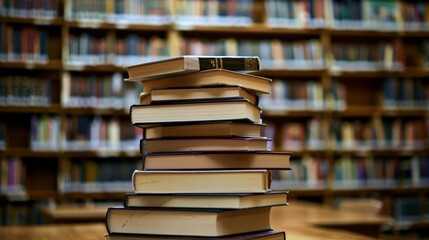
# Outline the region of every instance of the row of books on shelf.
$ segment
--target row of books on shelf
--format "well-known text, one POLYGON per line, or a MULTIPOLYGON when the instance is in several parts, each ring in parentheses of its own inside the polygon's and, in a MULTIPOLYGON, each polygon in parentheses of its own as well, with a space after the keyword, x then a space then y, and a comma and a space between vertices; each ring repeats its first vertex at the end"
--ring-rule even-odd
POLYGON ((12 25, 4 23, 0 23, 0 34, 2 37, 0 40, 0 61, 19 62, 30 62, 45 63, 49 60, 48 53, 49 35, 48 30, 42 27, 12 25))
POLYGON ((215 1, 201 1, 183 0, 179 0, 176 6, 175 13, 173 17, 175 23, 181 26, 210 25, 245 26, 252 24, 253 2, 252 0, 215 1))
POLYGON ((362 151, 374 149, 396 149, 400 148, 408 150, 416 150, 424 148, 428 140, 427 123, 428 125, 427 119, 413 119, 387 118, 383 119, 379 117, 375 117, 367 121, 357 120, 344 120, 342 121, 336 118, 332 124, 333 142, 332 142, 334 149, 353 150, 360 150, 362 151))
POLYGON ((394 149, 411 150, 424 149, 428 140, 427 125, 427 119, 413 119, 391 118, 383 119, 376 117, 365 120, 361 119, 351 120, 334 118, 332 123, 328 123, 325 119, 315 117, 304 121, 290 121, 282 123, 280 126, 269 122, 265 131, 265 135, 273 139, 279 139, 279 142, 274 143, 273 149, 276 148, 288 149, 296 151, 309 150, 334 150, 351 151, 392 150, 394 149))
POLYGON ((274 69, 278 68, 295 69, 320 69, 324 67, 324 61, 322 55, 322 47, 320 41, 315 39, 292 41, 288 41, 276 39, 264 39, 260 40, 223 38, 214 40, 210 39, 192 38, 184 38, 181 42, 181 54, 202 55, 242 55, 259 56, 261 59, 261 67, 264 69, 274 69))
POLYGON ((44 114, 40 115, 32 115, 31 119, 30 136, 30 146, 32 150, 38 151, 42 150, 55 151, 63 150, 72 151, 86 151, 112 152, 125 151, 129 150, 138 151, 138 144, 142 135, 142 130, 131 126, 128 121, 121 121, 115 118, 104 118, 98 115, 94 116, 70 116, 66 119, 62 128, 59 115, 49 115, 44 114))
POLYGON ((63 107, 105 108, 124 109, 128 110, 129 107, 139 95, 142 90, 134 84, 124 84, 122 80, 122 74, 118 72, 112 74, 102 75, 104 74, 90 75, 76 75, 68 72, 63 74, 62 81, 61 103, 63 107))
MULTIPOLYGON (((380 31, 405 29, 410 30, 425 30, 429 29, 427 10, 429 6, 424 2, 395 1, 355 0, 350 1, 330 0, 310 0, 300 1, 288 0, 284 1, 276 0, 264 1, 265 13, 267 17, 265 21, 269 26, 294 28, 299 27, 318 28, 331 27, 341 29, 367 29, 380 31)), ((173 22, 179 25, 187 26, 192 25, 214 25, 247 26, 253 23, 252 15, 254 11, 253 2, 249 0, 213 1, 181 0, 175 5, 171 5, 167 0, 154 2, 139 0, 115 1, 84 1, 74 0, 65 2, 65 15, 68 20, 75 20, 93 22, 108 22, 124 24, 168 24, 173 22)), ((12 4, 6 1, 1 6, 0 16, 48 18, 57 17, 58 5, 57 1, 49 0, 36 4, 31 1, 22 1, 12 4)))
POLYGON ((325 27, 327 23, 325 17, 325 4, 326 0, 306 0, 302 1, 284 0, 286 1, 278 0, 269 0, 265 2, 265 8, 267 16, 266 22, 271 26, 277 27, 281 27, 283 26, 301 28, 301 27, 318 28, 325 27))
POLYGON ((1 194, 14 195, 21 195, 25 193, 25 183, 26 167, 21 158, 17 157, 9 157, 1 156, 1 162, 0 169, 1 167, 0 176, 0 187, 1 185, 0 192, 1 194))
POLYGON ((329 109, 334 110, 344 110, 346 106, 346 87, 342 84, 332 83, 331 91, 328 92, 324 90, 320 81, 307 80, 305 81, 288 79, 290 80, 280 79, 274 79, 271 86, 271 95, 261 95, 259 105, 265 109, 270 110, 325 110, 329 109))
POLYGON ((251 0, 215 1, 197 1, 181 0, 175 3, 174 14, 173 14, 171 2, 167 0, 157 1, 156 2, 139 0, 115 1, 103 2, 105 1, 84 1, 74 0, 69 2, 66 6, 65 15, 68 20, 89 21, 104 22, 120 24, 153 24, 157 25, 174 23, 185 26, 190 25, 208 25, 213 24, 220 25, 248 25, 252 23, 252 13, 253 5, 251 0))
POLYGON ((166 58, 170 55, 166 40, 157 36, 145 37, 139 36, 135 34, 131 34, 123 38, 116 39, 113 44, 115 47, 113 52, 109 52, 108 48, 110 41, 107 36, 96 36, 85 32, 78 34, 70 33, 68 44, 68 52, 67 63, 71 65, 87 65, 112 64, 121 66, 135 63, 139 61, 152 61, 166 58))
POLYGON ((335 29, 352 30, 359 30, 364 29, 380 31, 392 31, 405 29, 413 31, 418 30, 429 30, 429 19, 427 14, 429 7, 428 3, 417 1, 386 1, 364 0, 352 0, 348 1, 336 0, 310 0, 300 1, 288 0, 284 1, 278 0, 268 0, 265 5, 268 24, 279 27, 295 27, 322 28, 331 27, 335 29))
POLYGON ((167 0, 152 1, 138 0, 128 0, 122 1, 118 0, 104 1, 91 0, 91 1, 72 0, 66 1, 65 10, 65 16, 67 20, 101 22, 106 22, 120 24, 132 24, 137 23, 142 24, 146 23, 155 24, 164 24, 171 23, 171 19, 170 2, 167 0))
POLYGON ((0 76, 0 105, 9 105, 32 106, 47 106, 51 105, 51 98, 52 80, 45 78, 31 77, 27 76, 11 75, 6 75, 4 76, 0 76))
POLYGON ((39 1, 25 0, 23 1, 2 1, 0 4, 0 17, 8 16, 9 17, 34 18, 52 19, 58 16, 58 12, 59 0, 43 0, 39 1))
POLYGON ((383 70, 392 71, 400 71, 404 69, 404 64, 402 60, 403 52, 402 48, 400 45, 387 42, 369 43, 341 43, 333 42, 332 46, 333 64, 332 68, 336 71, 379 71, 383 70))
POLYGON ((8 226, 25 225, 29 225, 42 224, 46 223, 44 218, 40 211, 40 207, 45 207, 49 205, 46 201, 42 200, 36 200, 38 201, 26 202, 14 202, 0 205, 0 226, 8 226))
POLYGON ((285 171, 279 170, 273 171, 273 189, 297 189, 306 188, 314 190, 315 189, 328 189, 329 164, 327 159, 323 158, 305 155, 301 158, 297 158, 291 161, 291 171, 285 171))
POLYGON ((392 189, 400 187, 425 187, 429 186, 429 158, 425 156, 401 157, 374 157, 370 156, 360 157, 355 157, 345 156, 333 159, 334 164, 330 165, 329 160, 325 158, 306 155, 291 162, 292 171, 273 171, 273 189, 325 189, 330 188, 334 190, 349 189, 380 189, 392 189), (332 184, 328 182, 328 177, 333 167, 334 177, 332 184))
POLYGON ((130 177, 135 169, 137 169, 140 163, 134 158, 119 159, 115 158, 111 159, 107 158, 100 159, 62 159, 60 165, 58 188, 60 192, 65 193, 87 192, 91 193, 102 192, 128 192, 132 191, 132 187, 130 177))
POLYGON ((409 109, 418 108, 427 109, 427 104, 429 100, 429 85, 425 83, 424 79, 418 78, 389 78, 384 80, 382 88, 383 102, 383 107, 386 109, 409 109))
MULTIPOLYGON (((403 28, 409 30, 428 30, 427 10, 429 6, 423 2, 397 1, 355 0, 350 1, 330 0, 309 0, 301 1, 287 0, 283 1, 277 0, 264 1, 265 14, 268 16, 266 20, 267 24, 274 27, 307 27, 312 28, 331 27, 343 29, 397 30, 403 28)), ((252 15, 254 8, 251 0, 213 1, 182 0, 172 6, 168 0, 154 2, 139 0, 115 1, 84 1, 75 0, 66 2, 65 15, 68 20, 115 22, 119 21, 125 24, 143 23, 154 24, 167 24, 173 22, 184 26, 191 25, 239 25, 246 26, 253 23, 252 15)), ((0 15, 5 16, 22 17, 51 18, 57 15, 58 6, 57 2, 51 0, 36 4, 32 2, 21 1, 15 4, 3 3, 0 15)))

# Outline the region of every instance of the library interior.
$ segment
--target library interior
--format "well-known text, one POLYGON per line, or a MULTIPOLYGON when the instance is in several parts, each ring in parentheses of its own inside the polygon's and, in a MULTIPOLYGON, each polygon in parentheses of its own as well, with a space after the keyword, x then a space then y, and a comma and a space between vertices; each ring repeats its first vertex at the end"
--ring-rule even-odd
POLYGON ((187 239, 355 239, 429 239, 429 1, 399 0, 3 0, 0 6, 0 239, 86 239, 90 240, 187 239), (220 61, 215 69, 205 68, 205 59, 220 61))

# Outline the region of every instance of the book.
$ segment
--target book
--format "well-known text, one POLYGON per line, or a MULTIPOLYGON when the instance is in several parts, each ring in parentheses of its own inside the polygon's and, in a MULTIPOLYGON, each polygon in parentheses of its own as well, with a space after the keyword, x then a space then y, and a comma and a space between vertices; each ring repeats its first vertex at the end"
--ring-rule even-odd
POLYGON ((234 71, 260 71, 260 62, 259 57, 255 56, 198 56, 186 55, 184 56, 174 57, 166 59, 144 63, 126 66, 124 67, 128 73, 128 79, 135 79, 144 80, 160 78, 170 75, 174 75, 214 69, 226 69, 234 71))
POLYGON ((203 123, 189 124, 167 125, 161 125, 144 128, 144 138, 147 139, 165 138, 174 137, 243 137, 260 137, 266 125, 264 124, 257 124, 242 122, 201 122, 203 123))
POLYGON ((228 209, 241 209, 268 206, 278 206, 287 205, 287 191, 271 191, 263 194, 255 193, 257 194, 242 193, 220 194, 144 194, 126 193, 124 196, 124 207, 155 207, 178 208, 205 208, 228 209))
POLYGON ((269 218, 271 207, 264 207, 235 210, 207 209, 203 210, 199 209, 170 209, 162 208, 154 209, 115 207, 111 207, 107 209, 106 220, 106 228, 108 233, 125 233, 142 234, 165 235, 197 236, 214 237, 226 236, 236 234, 247 233, 271 229, 269 218))
POLYGON ((126 82, 141 82, 143 85, 143 93, 149 92, 153 89, 177 87, 205 86, 216 85, 238 85, 256 92, 257 93, 266 94, 270 93, 270 84, 272 80, 264 77, 221 69, 216 69, 214 70, 209 70, 197 72, 191 74, 167 76, 159 79, 141 80, 143 79, 125 79, 126 82))
POLYGON ((235 100, 233 101, 194 102, 180 103, 172 103, 153 105, 134 104, 130 108, 130 116, 132 124, 143 128, 148 126, 172 123, 176 123, 212 121, 242 121, 254 123, 261 123, 261 109, 257 106, 246 100, 235 100))
POLYGON ((140 147, 141 153, 171 152, 194 151, 265 151, 269 151, 268 143, 272 140, 266 137, 247 137, 211 138, 178 138, 158 139, 142 139, 140 142, 140 147))
POLYGON ((270 170, 256 170, 244 169, 242 170, 212 170, 178 171, 149 171, 135 170, 132 176, 132 185, 135 193, 222 193, 249 193, 266 192, 270 190, 271 182, 270 170))
MULTIPOLYGON (((214 237, 208 239, 215 239, 234 240, 246 240, 250 239, 269 240, 284 240, 286 239, 284 231, 268 230, 264 230, 266 231, 261 231, 230 236, 222 237, 214 237)), ((107 240, 153 240, 158 239, 181 240, 187 240, 185 239, 194 240, 208 240, 207 237, 193 237, 187 236, 189 237, 181 236, 166 236, 138 234, 117 234, 113 233, 105 236, 107 240)))
POLYGON ((246 151, 232 152, 221 152, 217 151, 209 152, 198 152, 193 151, 189 152, 154 153, 146 153, 143 158, 142 170, 157 170, 202 169, 265 169, 290 170, 290 157, 293 153, 285 152, 250 152, 246 151))
POLYGON ((194 100, 215 99, 232 100, 236 100, 245 99, 256 105, 258 104, 258 96, 252 91, 244 88, 240 86, 224 85, 225 86, 220 85, 218 86, 206 86, 204 87, 200 86, 180 88, 153 89, 148 93, 142 93, 140 96, 140 104, 153 104, 161 102, 170 101, 190 101, 194 100))

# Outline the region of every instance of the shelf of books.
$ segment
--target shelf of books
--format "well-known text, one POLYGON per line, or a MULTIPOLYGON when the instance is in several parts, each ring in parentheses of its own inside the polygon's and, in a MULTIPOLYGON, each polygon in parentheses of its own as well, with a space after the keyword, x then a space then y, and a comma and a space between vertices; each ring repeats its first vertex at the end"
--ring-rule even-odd
POLYGON ((339 0, 253 0, 211 1, 181 0, 145 1, 141 0, 107 1, 48 0, 40 2, 0 2, 0 42, 0 140, 1 176, 1 200, 7 207, 0 207, 2 216, 10 216, 21 210, 33 220, 18 219, 0 224, 43 223, 32 211, 34 206, 86 201, 109 199, 121 200, 121 193, 129 192, 128 183, 113 173, 98 174, 102 169, 121 168, 129 174, 131 168, 141 162, 140 143, 143 131, 129 124, 130 105, 152 101, 143 92, 160 86, 122 81, 130 74, 122 67, 184 55, 202 55, 259 56, 262 68, 251 75, 272 79, 270 95, 258 94, 258 106, 263 109, 264 134, 274 140, 269 143, 274 151, 294 151, 291 161, 292 171, 273 171, 273 188, 291 190, 291 198, 309 198, 333 205, 343 197, 379 198, 385 202, 390 214, 399 220, 428 219, 429 101, 429 30, 428 5, 425 1, 339 0), (406 206, 416 203, 421 207, 417 214, 408 211, 406 206))

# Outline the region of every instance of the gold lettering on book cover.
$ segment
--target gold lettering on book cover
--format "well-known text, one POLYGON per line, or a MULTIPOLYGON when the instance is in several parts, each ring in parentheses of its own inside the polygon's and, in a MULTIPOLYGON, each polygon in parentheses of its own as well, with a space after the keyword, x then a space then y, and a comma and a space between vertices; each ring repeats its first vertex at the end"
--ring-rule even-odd
POLYGON ((215 59, 211 59, 210 62, 210 63, 213 68, 217 68, 216 60, 215 59))
POLYGON ((244 69, 247 70, 257 70, 259 66, 259 61, 257 59, 253 58, 245 58, 244 63, 244 69))

